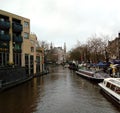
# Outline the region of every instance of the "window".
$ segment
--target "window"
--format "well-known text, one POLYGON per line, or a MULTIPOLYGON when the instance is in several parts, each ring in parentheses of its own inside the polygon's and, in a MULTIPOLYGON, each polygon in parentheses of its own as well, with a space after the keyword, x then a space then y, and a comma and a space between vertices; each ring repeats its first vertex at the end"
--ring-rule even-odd
POLYGON ((9 60, 9 53, 7 53, 1 52, 0 55, 0 66, 7 65, 7 64, 9 60))
POLYGON ((111 84, 111 90, 115 91, 113 90, 115 90, 115 85, 111 84))
POLYGON ((21 66, 21 54, 19 53, 14 53, 13 55, 14 65, 17 66, 21 66))
POLYGON ((31 54, 30 59, 30 74, 33 74, 34 72, 34 65, 33 67, 34 63, 34 58, 31 54))
POLYGON ((26 70, 26 74, 29 74, 29 55, 27 54, 25 54, 25 64, 26 70))
POLYGON ((116 91, 119 95, 120 93, 120 88, 118 87, 116 87, 116 91))
POLYGON ((21 46, 19 44, 15 44, 15 49, 19 50, 20 48, 21 50, 21 46))
POLYGON ((29 33, 24 32, 24 37, 25 39, 29 39, 29 33))
POLYGON ((24 22, 24 27, 27 28, 29 27, 29 23, 25 21, 24 22))
POLYGON ((3 56, 1 52, 0 55, 0 66, 3 65, 3 60, 2 62, 3 56))
POLYGON ((31 52, 34 52, 34 47, 31 47, 31 52))
POLYGON ((108 82, 106 86, 106 87, 110 88, 110 83, 108 82))
POLYGON ((39 73, 40 71, 40 56, 36 56, 36 72, 39 73))

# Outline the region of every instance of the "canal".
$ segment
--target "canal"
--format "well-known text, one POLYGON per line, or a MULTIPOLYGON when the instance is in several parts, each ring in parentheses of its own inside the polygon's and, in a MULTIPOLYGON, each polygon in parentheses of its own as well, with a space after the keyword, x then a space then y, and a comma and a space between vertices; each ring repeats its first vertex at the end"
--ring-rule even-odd
POLYGON ((97 84, 94 84, 82 78, 77 75, 72 71, 66 68, 62 69, 64 68, 60 66, 59 67, 55 67, 51 69, 49 74, 45 75, 44 76, 35 78, 28 82, 8 90, 1 93, 0 94, 0 113, 120 113, 120 111, 100 93, 100 90, 97 84))

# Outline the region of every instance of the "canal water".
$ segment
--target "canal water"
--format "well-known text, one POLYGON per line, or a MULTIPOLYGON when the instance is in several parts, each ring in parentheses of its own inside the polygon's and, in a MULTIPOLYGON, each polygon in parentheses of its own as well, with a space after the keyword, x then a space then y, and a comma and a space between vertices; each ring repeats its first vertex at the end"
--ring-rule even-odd
POLYGON ((24 84, 18 86, 8 90, 1 93, 0 94, 0 113, 120 113, 120 111, 100 93, 100 90, 97 84, 94 84, 84 79, 77 75, 72 71, 66 68, 59 66, 60 67, 55 67, 51 69, 49 74, 39 77, 33 79, 24 84))

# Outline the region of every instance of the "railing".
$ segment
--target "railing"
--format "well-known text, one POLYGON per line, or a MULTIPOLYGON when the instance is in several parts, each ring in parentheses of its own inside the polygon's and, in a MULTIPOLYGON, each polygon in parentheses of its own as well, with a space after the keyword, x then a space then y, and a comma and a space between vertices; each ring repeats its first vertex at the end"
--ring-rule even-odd
POLYGON ((22 49, 19 49, 15 48, 14 47, 13 52, 17 53, 21 53, 22 51, 22 49))
POLYGON ((0 34, 0 41, 10 41, 10 35, 8 34, 0 34))
POLYGON ((23 28, 24 27, 20 24, 16 23, 12 23, 12 27, 14 32, 22 32, 23 28))
POLYGON ((10 27, 10 22, 8 21, 1 21, 0 19, 0 28, 5 29, 9 29, 10 27))
POLYGON ((22 36, 13 36, 13 42, 20 43, 24 42, 23 41, 22 36))

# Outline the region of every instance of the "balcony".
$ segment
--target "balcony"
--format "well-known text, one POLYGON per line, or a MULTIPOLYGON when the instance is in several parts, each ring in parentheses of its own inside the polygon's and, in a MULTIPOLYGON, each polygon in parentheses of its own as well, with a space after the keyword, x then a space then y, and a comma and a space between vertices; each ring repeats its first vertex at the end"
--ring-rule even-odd
POLYGON ((8 21, 1 21, 0 19, 0 28, 3 29, 9 29, 10 27, 10 22, 8 21))
POLYGON ((8 34, 0 34, 0 41, 2 41, 9 42, 10 40, 10 35, 8 34))
POLYGON ((14 48, 13 51, 15 53, 22 53, 22 49, 20 49, 14 48))
POLYGON ((13 42, 18 43, 22 43, 23 41, 22 36, 13 36, 13 42))
POLYGON ((18 23, 14 23, 12 24, 13 32, 22 32, 23 28, 24 27, 20 24, 18 23))
POLYGON ((43 48, 39 47, 37 47, 36 50, 37 52, 41 52, 42 53, 43 52, 43 48))
POLYGON ((1 44, 0 43, 0 48, 9 48, 9 43, 0 42, 1 44))

